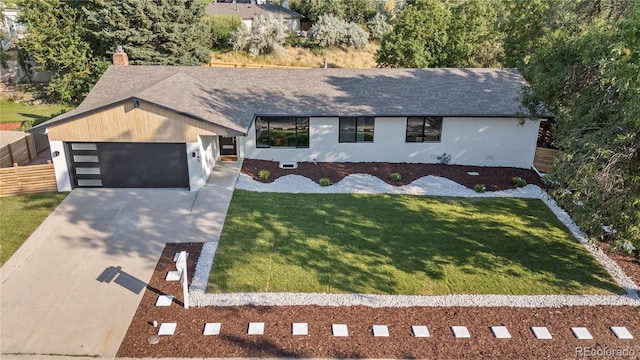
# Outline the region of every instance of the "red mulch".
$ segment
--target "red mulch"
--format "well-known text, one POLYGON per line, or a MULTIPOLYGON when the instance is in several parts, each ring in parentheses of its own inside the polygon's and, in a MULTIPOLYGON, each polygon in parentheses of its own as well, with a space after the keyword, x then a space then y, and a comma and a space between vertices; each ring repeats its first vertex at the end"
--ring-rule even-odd
POLYGON ((22 124, 21 122, 10 122, 6 123, 0 123, 0 130, 4 130, 13 131, 17 130, 22 124))
MULTIPOLYGON (((294 306, 273 307, 255 306, 208 307, 184 309, 179 283, 164 281, 167 272, 176 268, 172 260, 174 253, 184 250, 189 251, 188 272, 192 276, 202 243, 192 244, 167 244, 118 352, 117 357, 262 357, 347 358, 407 358, 472 359, 485 358, 508 359, 572 359, 578 357, 578 349, 590 348, 594 355, 599 351, 631 351, 634 359, 640 356, 640 313, 637 307, 611 306, 544 308, 479 307, 420 307, 398 308, 294 306), (174 336, 162 336, 158 344, 148 344, 147 339, 158 332, 152 325, 153 321, 178 323, 174 336), (553 335, 553 340, 536 340, 531 331, 531 326, 547 326, 553 335), (610 326, 626 326, 634 336, 634 340, 618 340, 610 330, 610 326), (587 326, 595 340, 577 340, 570 331, 570 327, 587 326), (331 326, 335 322, 349 325, 349 338, 332 337, 331 326), (262 337, 246 335, 249 322, 265 322, 265 333, 262 337), (222 324, 220 336, 202 336, 205 322, 218 322, 222 324), (291 336, 291 325, 295 322, 308 322, 309 336, 291 336), (512 339, 495 339, 489 326, 508 326, 512 339), (411 325, 427 325, 431 334, 430 338, 414 338, 411 332, 411 325), (467 326, 472 337, 468 339, 454 339, 450 326, 467 326), (373 338, 372 325, 388 325, 390 334, 389 338, 373 338), (174 303, 169 307, 155 307, 158 294, 175 295, 174 303)), ((512 189, 511 177, 519 176, 536 185, 543 186, 534 172, 522 169, 423 164, 356 163, 300 163, 297 170, 281 170, 275 162, 244 160, 243 172, 257 179, 257 171, 264 169, 271 171, 269 182, 288 174, 303 175, 316 181, 322 177, 328 177, 335 183, 351 173, 368 173, 394 185, 407 184, 420 177, 430 175, 445 177, 471 188, 478 183, 484 184, 488 190, 512 189), (398 172, 404 177, 401 182, 393 182, 387 178, 391 172, 398 172), (480 176, 470 177, 467 171, 478 171, 480 176)), ((632 259, 610 254, 636 283, 640 283, 640 265, 632 259)))
POLYGON ((513 188, 512 177, 520 177, 526 180, 528 184, 533 184, 543 187, 544 185, 537 174, 531 170, 507 167, 491 167, 433 164, 403 163, 386 163, 382 162, 368 163, 356 163, 300 162, 297 169, 280 169, 277 162, 249 159, 245 159, 242 168, 242 172, 261 182, 271 182, 280 177, 291 174, 301 175, 307 177, 316 182, 321 178, 329 178, 332 183, 336 183, 348 175, 358 173, 371 174, 392 185, 399 186, 409 184, 420 177, 431 175, 450 179, 471 189, 477 184, 482 184, 486 186, 487 191, 493 191, 509 189, 513 188), (267 170, 271 173, 269 179, 265 180, 257 178, 259 170, 267 170), (395 172, 401 174, 401 181, 392 181, 388 175, 395 172), (479 176, 471 176, 467 172, 478 172, 479 176))
POLYGON ((548 308, 474 307, 420 307, 396 308, 293 306, 274 307, 252 306, 210 307, 183 309, 179 283, 164 280, 167 271, 174 270, 173 255, 180 250, 190 251, 188 268, 191 275, 202 244, 167 244, 118 353, 118 357, 281 357, 328 358, 406 358, 475 359, 479 358, 514 359, 568 359, 576 357, 576 348, 588 347, 594 350, 634 351, 636 358, 640 353, 640 318, 637 308, 605 306, 548 308), (174 336, 162 336, 158 344, 148 344, 147 339, 158 332, 152 325, 153 320, 164 322, 178 322, 174 336), (529 328, 533 326, 547 326, 553 336, 553 340, 537 340, 529 328), (625 326, 634 336, 634 340, 618 340, 610 330, 610 326, 625 326), (578 340, 572 335, 570 327, 586 326, 593 336, 594 340, 578 340), (206 322, 218 322, 222 323, 220 336, 203 336, 202 331, 206 322), (331 326, 335 322, 349 325, 349 338, 332 337, 331 326), (292 322, 308 322, 309 336, 291 336, 292 322), (249 322, 265 322, 264 336, 250 336, 246 334, 249 322), (427 325, 431 334, 430 338, 414 338, 411 332, 411 325, 427 325), (512 339, 495 339, 490 330, 490 326, 507 326, 512 339), (454 339, 450 326, 467 326, 471 334, 470 339, 454 339), (176 295, 174 302, 170 307, 155 307, 155 302, 159 294, 176 295), (371 325, 387 325, 391 335, 387 338, 373 338, 371 325))

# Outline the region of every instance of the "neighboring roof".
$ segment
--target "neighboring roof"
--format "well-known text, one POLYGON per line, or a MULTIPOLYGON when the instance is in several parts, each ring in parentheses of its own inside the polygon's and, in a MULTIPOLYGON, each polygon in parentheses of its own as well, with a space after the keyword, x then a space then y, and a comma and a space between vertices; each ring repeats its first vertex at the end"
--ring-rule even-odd
POLYGON ((425 69, 259 69, 169 66, 110 66, 83 102, 74 110, 59 116, 39 126, 44 127, 80 116, 126 100, 138 99, 171 109, 183 115, 213 123, 239 133, 246 133, 256 115, 337 116, 450 116, 513 117, 523 112, 520 101, 521 88, 528 85, 517 69, 459 69, 449 68, 425 69))
POLYGON ((304 17, 300 14, 284 7, 272 4, 256 4, 224 3, 208 3, 205 9, 205 14, 210 16, 219 15, 235 15, 247 20, 252 19, 259 15, 267 16, 272 15, 276 17, 282 16, 284 18, 300 18, 304 17))
POLYGON ((19 131, 0 130, 0 147, 3 147, 16 141, 28 135, 27 133, 19 131))

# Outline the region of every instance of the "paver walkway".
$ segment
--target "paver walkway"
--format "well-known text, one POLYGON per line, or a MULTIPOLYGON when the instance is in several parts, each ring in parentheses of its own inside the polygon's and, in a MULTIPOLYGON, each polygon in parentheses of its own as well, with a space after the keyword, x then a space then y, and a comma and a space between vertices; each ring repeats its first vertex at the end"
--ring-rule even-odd
POLYGON ((75 189, 45 221, 1 269, 0 308, 0 347, 2 359, 44 358, 54 355, 57 360, 71 355, 76 359, 86 357, 114 358, 165 244, 169 242, 217 241, 241 163, 220 163, 213 172, 208 186, 197 192, 174 189, 75 189))

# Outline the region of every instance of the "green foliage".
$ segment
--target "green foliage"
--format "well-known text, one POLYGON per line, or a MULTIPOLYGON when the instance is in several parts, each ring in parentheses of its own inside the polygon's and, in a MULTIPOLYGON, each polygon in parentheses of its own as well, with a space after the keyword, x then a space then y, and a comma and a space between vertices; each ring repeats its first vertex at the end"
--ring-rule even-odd
POLYGON ((448 37, 446 48, 447 61, 446 66, 451 67, 500 67, 499 59, 501 52, 499 41, 499 33, 495 27, 498 13, 502 2, 498 0, 469 0, 452 7, 452 20, 447 30, 448 37))
POLYGON ((60 0, 24 0, 22 9, 20 13, 19 21, 28 24, 29 30, 29 35, 19 40, 18 44, 27 55, 34 60, 40 69, 52 72, 52 81, 47 87, 46 92, 51 99, 65 103, 77 103, 83 99, 106 68, 108 64, 97 57, 87 38, 86 20, 80 9, 69 5, 65 2, 60 0))
POLYGON ((331 184, 331 180, 328 178, 320 178, 318 182, 320 186, 324 187, 332 185, 331 184))
MULTIPOLYGON (((523 24, 534 23, 542 13, 549 19, 537 34, 529 33, 524 37, 536 46, 506 48, 513 64, 520 65, 532 86, 524 101, 533 112, 540 103, 545 103, 556 116, 554 135, 556 145, 563 150, 562 156, 547 176, 548 182, 554 186, 553 194, 561 205, 570 211, 577 224, 594 238, 600 234, 602 225, 609 224, 618 230, 617 237, 640 246, 640 101, 640 88, 638 84, 640 77, 640 4, 606 0, 606 6, 600 6, 588 1, 559 1, 551 3, 535 3, 539 8, 530 9, 530 15, 524 14, 523 24)), ((514 44, 522 35, 515 35, 514 44)))
POLYGON ((271 15, 267 17, 261 15, 253 18, 251 29, 248 29, 244 24, 231 33, 230 41, 235 51, 246 50, 252 56, 256 56, 260 54, 273 52, 281 50, 289 37, 291 32, 288 26, 281 16, 277 18, 271 15))
POLYGON ((397 173, 391 173, 390 176, 389 176, 392 181, 400 181, 402 178, 401 174, 397 173))
POLYGON ((389 24, 385 15, 381 13, 377 13, 372 19, 367 22, 367 27, 369 31, 370 35, 372 39, 382 39, 383 36, 392 31, 393 27, 389 24))
POLYGON ((201 0, 173 0, 153 1, 138 0, 126 1, 93 0, 81 6, 87 19, 87 28, 90 32, 92 47, 103 56, 110 56, 118 44, 122 45, 128 56, 131 64, 144 65, 200 65, 210 60, 209 47, 210 36, 209 29, 201 20, 204 15, 205 2, 201 0))
POLYGON ((364 23, 376 15, 376 0, 291 0, 290 5, 291 9, 303 15, 305 19, 314 22, 319 20, 322 15, 332 15, 349 22, 364 23))
POLYGON ((258 175, 259 178, 265 180, 269 179, 270 175, 270 171, 263 169, 264 170, 259 170, 258 175))
POLYGON ((230 46, 229 41, 231 33, 236 30, 241 26, 242 22, 240 16, 228 15, 217 15, 213 16, 205 16, 202 21, 209 27, 211 35, 211 47, 214 49, 223 49, 230 46))
POLYGON ((451 13, 447 6, 438 0, 417 0, 416 2, 405 6, 400 13, 393 30, 382 38, 381 48, 376 56, 376 61, 382 66, 415 68, 438 67, 446 65, 446 46, 448 38, 447 27, 451 20, 451 13))
POLYGON ((344 21, 333 15, 321 15, 317 22, 313 25, 309 31, 309 37, 311 41, 317 43, 319 46, 324 47, 343 45, 356 48, 364 48, 368 43, 368 38, 369 34, 359 26, 354 23, 344 21))
POLYGON ((478 193, 482 193, 486 192, 486 186, 483 184, 475 184, 474 187, 474 191, 476 191, 478 193))
POLYGON ((521 187, 525 187, 527 185, 527 181, 523 179, 520 177, 513 177, 512 180, 513 185, 517 188, 521 187))

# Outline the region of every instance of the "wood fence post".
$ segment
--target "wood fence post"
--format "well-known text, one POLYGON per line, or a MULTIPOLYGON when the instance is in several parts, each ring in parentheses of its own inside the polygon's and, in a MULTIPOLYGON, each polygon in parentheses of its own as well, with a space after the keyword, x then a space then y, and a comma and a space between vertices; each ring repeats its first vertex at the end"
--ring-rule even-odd
POLYGON ((9 155, 10 163, 14 164, 14 160, 13 153, 11 148, 11 144, 7 144, 7 147, 9 155))

